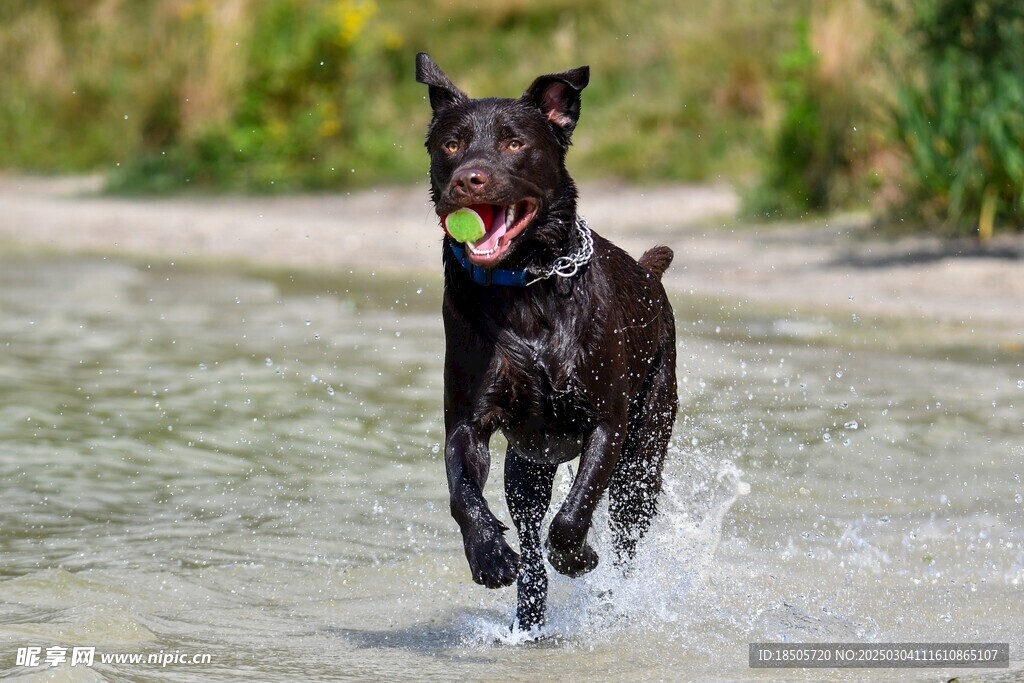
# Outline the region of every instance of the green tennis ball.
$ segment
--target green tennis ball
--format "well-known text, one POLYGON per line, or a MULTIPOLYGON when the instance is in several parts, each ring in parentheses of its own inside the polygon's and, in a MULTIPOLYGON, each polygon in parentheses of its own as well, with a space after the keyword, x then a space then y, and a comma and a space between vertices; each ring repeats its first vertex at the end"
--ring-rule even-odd
POLYGON ((483 205, 476 209, 465 207, 447 215, 444 220, 444 228, 450 236, 457 241, 462 243, 478 241, 485 235, 491 216, 481 214, 491 214, 490 206, 483 205))

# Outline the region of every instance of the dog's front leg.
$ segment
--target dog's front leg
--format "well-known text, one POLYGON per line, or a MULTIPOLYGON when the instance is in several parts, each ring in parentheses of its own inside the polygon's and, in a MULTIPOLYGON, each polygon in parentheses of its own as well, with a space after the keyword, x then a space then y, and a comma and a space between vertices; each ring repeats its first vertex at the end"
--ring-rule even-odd
POLYGON ((490 461, 486 438, 473 430, 466 424, 459 424, 449 431, 446 437, 445 457, 450 496, 451 513, 462 531, 465 551, 474 581, 491 589, 511 585, 519 574, 520 556, 504 541, 503 534, 508 528, 496 518, 487 505, 483 495, 483 489, 486 482, 490 461))
POLYGON ((620 426, 606 421, 599 423, 586 439, 580 459, 578 473, 566 498, 551 524, 546 544, 549 561, 556 570, 571 577, 577 577, 594 569, 598 563, 598 556, 586 539, 597 505, 608 486, 620 452, 625 428, 624 420, 620 426))
POLYGON ((517 586, 517 609, 516 618, 520 630, 527 631, 544 623, 548 584, 541 547, 540 533, 542 522, 550 503, 554 477, 557 470, 556 465, 531 462, 521 457, 510 444, 506 453, 505 464, 505 486, 507 505, 518 532, 522 559, 522 567, 517 586))

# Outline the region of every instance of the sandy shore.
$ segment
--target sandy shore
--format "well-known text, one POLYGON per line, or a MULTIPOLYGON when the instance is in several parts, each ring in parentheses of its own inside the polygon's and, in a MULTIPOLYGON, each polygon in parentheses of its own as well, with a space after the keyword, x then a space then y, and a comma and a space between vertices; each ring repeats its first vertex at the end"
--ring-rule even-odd
MULTIPOLYGON (((788 310, 862 316, 879 315, 933 324, 937 334, 975 335, 978 340, 994 340, 1011 349, 1024 346, 1024 239, 1006 237, 982 248, 970 242, 948 244, 929 238, 906 238, 894 241, 872 237, 861 221, 852 219, 784 226, 737 226, 732 219, 739 201, 728 186, 676 186, 641 188, 596 184, 581 186, 581 210, 593 228, 636 255, 655 243, 669 244, 677 254, 666 285, 677 291, 788 310)), ((333 195, 273 197, 126 199, 95 196, 100 181, 94 178, 49 179, 10 177, 0 179, 0 241, 67 250, 152 256, 169 260, 216 259, 345 271, 438 271, 440 232, 424 187, 390 187, 333 195)))

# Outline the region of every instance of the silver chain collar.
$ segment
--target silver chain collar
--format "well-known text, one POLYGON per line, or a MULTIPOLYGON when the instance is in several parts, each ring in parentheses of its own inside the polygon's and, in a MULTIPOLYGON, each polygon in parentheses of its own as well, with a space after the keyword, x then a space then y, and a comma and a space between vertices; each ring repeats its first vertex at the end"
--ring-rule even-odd
POLYGON ((586 265, 592 258, 594 251, 593 234, 583 217, 577 215, 575 223, 581 242, 580 249, 572 254, 558 257, 548 269, 529 268, 528 272, 536 277, 525 283, 528 286, 553 276, 568 278, 577 274, 582 266, 586 265))

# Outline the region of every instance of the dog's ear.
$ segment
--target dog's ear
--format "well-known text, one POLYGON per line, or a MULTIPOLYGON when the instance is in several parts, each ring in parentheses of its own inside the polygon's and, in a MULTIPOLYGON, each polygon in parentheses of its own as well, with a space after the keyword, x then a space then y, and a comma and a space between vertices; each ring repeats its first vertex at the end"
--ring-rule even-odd
POLYGON ((537 78, 524 94, 523 98, 538 107, 549 120, 570 135, 575 128, 580 112, 581 91, 589 84, 589 66, 582 66, 575 69, 556 74, 545 75, 537 78))
POLYGON ((416 55, 416 81, 425 84, 429 87, 429 98, 432 109, 435 113, 451 105, 468 101, 468 96, 455 86, 427 53, 421 52, 416 55))

